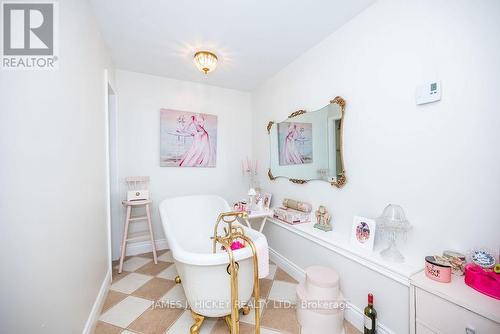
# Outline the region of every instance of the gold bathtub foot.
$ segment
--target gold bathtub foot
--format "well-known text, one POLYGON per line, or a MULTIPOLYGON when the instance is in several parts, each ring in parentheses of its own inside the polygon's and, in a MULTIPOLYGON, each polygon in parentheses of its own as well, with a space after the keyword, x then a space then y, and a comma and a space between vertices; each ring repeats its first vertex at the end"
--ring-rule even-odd
POLYGON ((248 315, 249 314, 251 310, 249 306, 248 305, 244 305, 246 306, 243 306, 241 310, 242 310, 242 314, 244 315, 248 315))
POLYGON ((196 313, 192 311, 191 310, 191 314, 193 319, 195 323, 191 326, 190 331, 191 334, 199 334, 201 327, 202 324, 205 318, 205 317, 196 313))
POLYGON ((177 284, 181 284, 181 278, 178 276, 176 276, 175 279, 175 283, 177 284))

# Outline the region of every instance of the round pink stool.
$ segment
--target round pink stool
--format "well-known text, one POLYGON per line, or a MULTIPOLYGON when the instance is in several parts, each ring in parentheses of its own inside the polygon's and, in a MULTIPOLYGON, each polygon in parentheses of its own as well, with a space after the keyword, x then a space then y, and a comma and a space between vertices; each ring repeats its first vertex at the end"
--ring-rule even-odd
POLYGON ((341 334, 344 333, 344 309, 345 303, 342 294, 339 289, 339 277, 336 271, 330 268, 321 266, 311 266, 306 269, 306 277, 305 281, 299 284, 296 291, 298 303, 297 310, 297 317, 298 321, 302 327, 302 333, 306 334, 321 333, 341 334))

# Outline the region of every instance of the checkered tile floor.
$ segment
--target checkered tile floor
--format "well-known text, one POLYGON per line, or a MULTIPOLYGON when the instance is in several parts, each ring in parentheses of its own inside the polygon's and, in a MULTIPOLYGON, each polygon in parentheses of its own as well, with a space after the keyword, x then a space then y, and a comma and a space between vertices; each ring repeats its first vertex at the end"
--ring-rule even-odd
MULTIPOLYGON (((181 305, 185 305, 185 296, 181 285, 176 285, 174 279, 177 274, 170 251, 164 250, 159 252, 158 265, 152 261, 152 253, 148 253, 126 258, 123 272, 118 275, 117 262, 113 262, 113 281, 104 304, 101 315, 96 327, 95 334, 115 334, 119 333, 128 334, 134 333, 147 334, 190 334, 189 328, 193 323, 190 311, 180 308, 151 307, 159 301, 167 301, 170 305, 174 302, 181 305)), ((261 298, 270 301, 262 312, 261 319, 261 334, 300 334, 300 327, 296 319, 295 310, 291 308, 279 308, 274 301, 293 301, 295 297, 295 287, 297 282, 279 267, 271 263, 269 276, 261 280, 261 298)), ((229 334, 229 330, 222 319, 206 319, 199 334, 229 334)), ((254 315, 252 311, 249 315, 240 317, 240 334, 254 334, 254 315)), ((346 322, 346 334, 359 333, 353 326, 346 322)))

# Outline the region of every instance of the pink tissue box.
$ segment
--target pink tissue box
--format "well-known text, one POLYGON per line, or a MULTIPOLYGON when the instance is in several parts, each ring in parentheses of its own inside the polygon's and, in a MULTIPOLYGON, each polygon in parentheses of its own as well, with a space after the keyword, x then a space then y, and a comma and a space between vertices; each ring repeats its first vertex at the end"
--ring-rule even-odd
POLYGON ((274 218, 276 218, 286 223, 291 224, 297 224, 310 222, 310 213, 300 211, 289 208, 278 207, 280 208, 274 208, 274 218))

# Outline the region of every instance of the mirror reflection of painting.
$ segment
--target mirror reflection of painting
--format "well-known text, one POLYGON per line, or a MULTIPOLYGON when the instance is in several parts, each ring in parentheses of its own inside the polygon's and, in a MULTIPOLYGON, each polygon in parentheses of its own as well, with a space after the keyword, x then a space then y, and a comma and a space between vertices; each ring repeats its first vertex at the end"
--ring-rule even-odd
POLYGON ((160 129, 161 133, 160 154, 160 166, 171 167, 215 167, 216 161, 217 116, 213 115, 189 112, 167 109, 161 109, 160 114, 160 129))
POLYGON ((361 243, 364 243, 369 239, 370 235, 370 229, 368 224, 364 222, 361 222, 357 225, 356 230, 356 236, 357 240, 361 243))
POLYGON ((279 165, 291 165, 311 163, 313 159, 312 154, 312 123, 282 122, 278 124, 279 161, 279 165))
POLYGON ((266 128, 269 135, 270 144, 269 148, 270 160, 268 175, 271 180, 281 177, 287 178, 294 183, 305 183, 311 180, 323 180, 338 188, 344 187, 346 180, 342 152, 342 128, 345 102, 342 98, 337 96, 327 105, 317 110, 309 112, 301 110, 292 113, 287 119, 282 122, 269 121, 266 128))

